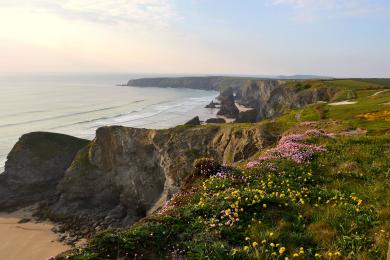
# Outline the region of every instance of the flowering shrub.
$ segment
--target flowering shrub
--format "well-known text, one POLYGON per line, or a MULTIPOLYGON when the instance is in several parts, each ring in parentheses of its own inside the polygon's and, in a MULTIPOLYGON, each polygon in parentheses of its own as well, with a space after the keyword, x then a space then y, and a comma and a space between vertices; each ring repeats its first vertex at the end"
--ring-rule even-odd
POLYGON ((326 151, 326 149, 321 146, 310 144, 303 143, 303 141, 309 137, 331 137, 332 135, 325 132, 321 130, 315 129, 311 129, 302 134, 293 134, 282 137, 279 141, 276 147, 268 150, 256 161, 249 162, 247 165, 247 168, 252 168, 257 167, 262 164, 260 162, 284 158, 293 161, 297 163, 305 163, 312 159, 313 155, 326 151))
POLYGON ((197 159, 194 163, 194 166, 196 175, 203 176, 209 176, 214 175, 220 170, 221 166, 221 165, 216 162, 215 160, 208 158, 199 158, 201 159, 197 159))
POLYGON ((364 119, 370 121, 375 121, 382 120, 388 122, 390 122, 390 110, 383 110, 385 111, 372 112, 364 113, 357 116, 359 118, 364 119))

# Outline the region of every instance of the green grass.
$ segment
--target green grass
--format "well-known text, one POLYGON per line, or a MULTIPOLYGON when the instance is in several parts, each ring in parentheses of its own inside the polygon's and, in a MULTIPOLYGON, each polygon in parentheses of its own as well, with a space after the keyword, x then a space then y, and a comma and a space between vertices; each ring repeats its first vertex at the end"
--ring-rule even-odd
POLYGON ((316 253, 325 256, 338 254, 354 259, 361 257, 368 259, 385 259, 387 245, 390 232, 390 137, 338 137, 334 139, 314 139, 310 141, 326 146, 328 150, 308 164, 300 165, 283 160, 275 162, 276 172, 263 167, 251 170, 236 169, 234 177, 230 179, 210 178, 199 178, 192 187, 195 191, 191 193, 182 193, 175 201, 175 206, 161 215, 156 215, 144 220, 127 230, 117 231, 107 231, 94 238, 89 244, 87 248, 76 253, 69 253, 70 259, 89 259, 102 258, 115 259, 119 256, 141 254, 155 258, 166 258, 176 249, 193 259, 283 259, 287 256, 291 258, 298 253, 298 259, 315 258, 316 253), (234 217, 240 219, 226 226, 226 211, 237 213, 234 217))

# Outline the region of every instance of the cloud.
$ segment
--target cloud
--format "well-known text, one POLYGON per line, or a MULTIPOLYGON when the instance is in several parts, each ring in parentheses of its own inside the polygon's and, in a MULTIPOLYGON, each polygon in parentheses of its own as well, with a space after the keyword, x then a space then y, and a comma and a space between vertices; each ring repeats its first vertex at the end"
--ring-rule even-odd
POLYGON ((112 24, 129 24, 155 26, 164 26, 168 25, 173 17, 175 17, 175 11, 171 0, 60 0, 56 1, 44 0, 18 0, 14 1, 4 0, 0 2, 4 6, 29 8, 31 10, 38 12, 47 12, 70 19, 78 19, 90 22, 112 24))
POLYGON ((390 12, 390 3, 386 0, 271 0, 274 5, 278 5, 289 6, 295 9, 296 18, 303 20, 312 20, 320 18, 324 16, 331 17, 340 16, 340 15, 344 16, 367 15, 373 14, 380 15, 384 15, 388 16, 388 12, 390 12))

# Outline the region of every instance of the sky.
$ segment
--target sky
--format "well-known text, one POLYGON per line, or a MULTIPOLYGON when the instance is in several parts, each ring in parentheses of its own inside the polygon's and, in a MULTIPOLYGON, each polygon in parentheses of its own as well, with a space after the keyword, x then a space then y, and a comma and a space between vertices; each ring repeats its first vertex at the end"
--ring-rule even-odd
POLYGON ((285 75, 304 74, 341 77, 390 77, 390 0, 83 0, 0 0, 0 74, 37 73, 130 73, 250 75, 285 75))

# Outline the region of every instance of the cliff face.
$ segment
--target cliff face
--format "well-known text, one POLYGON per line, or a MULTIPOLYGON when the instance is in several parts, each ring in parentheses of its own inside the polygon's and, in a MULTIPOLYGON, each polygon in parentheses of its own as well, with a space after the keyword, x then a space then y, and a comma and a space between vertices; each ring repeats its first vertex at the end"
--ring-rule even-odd
POLYGON ((23 135, 15 145, 9 154, 8 159, 5 165, 5 172, 0 175, 0 210, 6 210, 21 207, 26 205, 32 203, 53 198, 56 191, 57 183, 61 180, 66 169, 70 164, 78 150, 82 147, 86 145, 88 141, 65 135, 59 134, 39 132, 35 132, 23 135))
POLYGON ((277 133, 271 133, 267 127, 258 125, 249 128, 223 127, 182 127, 166 130, 152 130, 121 127, 104 127, 97 130, 96 139, 89 145, 80 151, 71 165, 66 172, 58 187, 58 200, 51 205, 49 210, 51 218, 61 218, 73 216, 85 218, 103 225, 126 226, 147 215, 162 205, 172 194, 178 190, 183 181, 192 171, 192 166, 195 159, 207 156, 226 163, 236 163, 255 154, 260 149, 274 142, 277 137, 277 133))
MULTIPOLYGON (((242 85, 239 89, 236 90, 236 102, 248 107, 254 108, 257 113, 251 113, 253 117, 255 114, 257 118, 249 118, 245 121, 251 122, 252 121, 258 121, 267 118, 271 118, 281 114, 289 109, 298 108, 320 101, 329 101, 336 94, 336 90, 324 87, 322 88, 315 88, 308 85, 304 88, 300 88, 286 84, 289 82, 278 80, 260 80, 258 81, 252 81, 242 85)), ((242 123, 245 120, 241 120, 242 123)))
POLYGON ((235 118, 239 115, 239 111, 235 104, 235 100, 233 90, 232 88, 226 88, 225 90, 221 91, 221 93, 218 98, 219 99, 221 103, 220 105, 220 109, 217 114, 219 115, 226 116, 230 118, 235 118))
POLYGON ((128 86, 157 87, 190 88, 221 91, 221 108, 219 112, 220 115, 225 115, 229 117, 237 118, 237 122, 255 122, 267 118, 271 118, 279 115, 291 108, 299 108, 318 101, 328 101, 333 98, 337 90, 324 86, 320 87, 314 87, 310 85, 310 81, 295 81, 264 79, 257 79, 234 77, 181 77, 177 78, 148 78, 132 80, 128 82, 128 86), (238 111, 234 104, 234 101, 240 104, 255 109, 254 111, 248 112, 238 115, 238 111), (233 90, 235 96, 233 101, 231 98, 223 98, 228 96, 223 93, 233 90))

